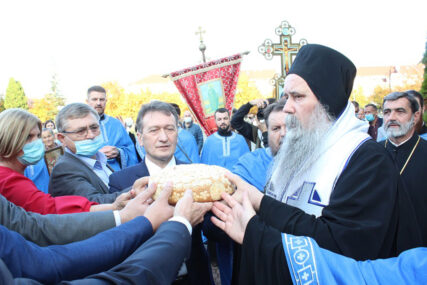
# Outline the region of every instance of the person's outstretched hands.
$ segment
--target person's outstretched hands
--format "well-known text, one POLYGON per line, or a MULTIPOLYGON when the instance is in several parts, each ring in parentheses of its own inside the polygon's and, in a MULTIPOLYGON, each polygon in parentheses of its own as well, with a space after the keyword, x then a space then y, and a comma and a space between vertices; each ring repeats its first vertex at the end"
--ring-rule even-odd
POLYGON ((233 197, 226 193, 222 193, 222 198, 226 201, 227 205, 219 202, 215 202, 212 208, 212 210, 216 217, 211 217, 211 221, 215 225, 222 230, 235 241, 240 244, 244 243, 243 242, 244 236, 247 225, 250 219, 256 214, 254 209, 248 197, 248 193, 244 192, 242 196, 242 204, 239 204, 233 197))

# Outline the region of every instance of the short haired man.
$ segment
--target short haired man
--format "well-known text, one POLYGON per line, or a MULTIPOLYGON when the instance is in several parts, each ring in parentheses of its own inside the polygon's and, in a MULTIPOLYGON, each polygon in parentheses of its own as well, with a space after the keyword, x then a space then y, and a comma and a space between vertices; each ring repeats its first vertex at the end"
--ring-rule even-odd
POLYGON ((407 92, 396 92, 388 94, 384 99, 383 107, 384 113, 384 126, 388 139, 382 142, 395 162, 414 206, 415 211, 423 237, 423 245, 427 247, 427 225, 424 221, 427 216, 427 193, 425 190, 425 176, 427 173, 427 141, 421 139, 415 129, 415 124, 419 119, 421 114, 418 100, 407 92))
POLYGON ((87 92, 87 104, 97 111, 100 119, 100 125, 103 142, 103 147, 99 150, 107 156, 109 165, 116 171, 134 165, 138 162, 134 146, 121 122, 115 118, 109 116, 104 113, 107 101, 106 90, 101 86, 91 86, 87 92))
MULTIPOLYGON (((284 91, 288 97, 284 110, 286 114, 286 134, 279 151, 275 158, 269 187, 265 195, 233 174, 230 179, 237 185, 236 198, 249 196, 249 201, 258 213, 245 222, 245 236, 242 247, 240 283, 245 284, 288 284, 292 283, 289 271, 285 267, 279 276, 268 275, 269 268, 287 263, 281 236, 278 232, 301 236, 305 235, 314 238, 318 244, 326 249, 359 260, 391 257, 406 249, 420 245, 418 226, 407 227, 407 223, 413 223, 416 219, 412 212, 402 212, 404 204, 397 187, 399 178, 392 160, 382 146, 369 137, 366 124, 355 117, 354 108, 349 99, 357 69, 349 59, 337 51, 321 45, 307 44, 300 49, 285 80, 284 91), (275 250, 273 255, 267 248, 275 250)), ((301 250, 298 260, 309 268, 308 258, 301 250)), ((293 248, 303 245, 294 243, 293 248)))
POLYGON ((368 133, 374 140, 377 140, 378 132, 378 128, 382 126, 383 122, 382 118, 378 118, 378 109, 376 105, 374 104, 367 104, 364 109, 365 115, 365 119, 369 122, 369 126, 368 133))
MULTIPOLYGON (((200 161, 199 151, 196 139, 189 131, 182 128, 180 123, 178 120, 178 137, 177 146, 174 154, 176 158, 177 158, 184 162, 189 163, 199 163, 200 161)), ((169 103, 175 110, 179 118, 181 115, 181 111, 179 105, 175 103, 169 103)))
MULTIPOLYGON (((138 114, 136 123, 138 143, 145 149, 146 155, 140 163, 134 166, 113 173, 110 177, 109 185, 112 190, 119 191, 129 187, 139 178, 152 175, 160 171, 165 168, 185 163, 177 159, 174 155, 178 138, 178 116, 171 104, 159 101, 153 101, 142 106, 138 114)), ((198 226, 193 229, 193 242, 190 260, 186 263, 187 267, 190 284, 209 284, 209 267, 208 262, 201 238, 201 226, 198 226)))
MULTIPOLYGON (((205 164, 223 166, 231 171, 241 156, 249 152, 249 148, 243 136, 242 136, 231 131, 229 110, 223 108, 219 108, 214 112, 215 122, 218 130, 207 138, 204 145, 201 156, 201 162, 205 164)), ((215 240, 217 243, 217 250, 218 264, 220 271, 222 284, 230 284, 232 276, 232 261, 233 251, 232 241, 227 236, 222 240, 219 238, 213 238, 210 231, 207 231, 206 227, 204 227, 204 232, 208 239, 215 240)))
POLYGON ((194 123, 192 115, 190 111, 186 110, 183 115, 183 129, 184 129, 190 132, 194 137, 197 143, 199 151, 199 153, 201 152, 203 145, 204 138, 203 137, 203 133, 199 125, 195 123, 194 123))
POLYGON ((267 127, 268 148, 259 148, 249 153, 244 154, 233 167, 233 173, 238 175, 250 184, 256 187, 258 190, 263 191, 267 181, 267 177, 269 176, 269 169, 273 158, 278 152, 283 139, 286 133, 285 119, 286 113, 282 111, 287 100, 282 100, 278 103, 274 103, 268 106, 264 111, 264 116, 267 127))
POLYGON ((229 111, 224 108, 219 108, 214 112, 215 122, 217 127, 217 131, 208 137, 205 142, 202 152, 201 158, 201 162, 210 165, 218 165, 226 168, 232 170, 234 165, 241 156, 250 151, 243 136, 235 133, 231 131, 230 118, 229 111))
POLYGON ((113 172, 107 165, 107 159, 103 152, 98 151, 103 147, 103 141, 100 129, 99 118, 98 114, 94 109, 87 105, 82 103, 73 103, 64 107, 58 114, 56 120, 58 131, 57 137, 65 148, 65 154, 60 157, 52 171, 49 186, 49 193, 54 196, 76 195, 85 197, 92 201, 100 203, 112 203, 121 193, 111 193, 108 187, 109 175, 113 172))

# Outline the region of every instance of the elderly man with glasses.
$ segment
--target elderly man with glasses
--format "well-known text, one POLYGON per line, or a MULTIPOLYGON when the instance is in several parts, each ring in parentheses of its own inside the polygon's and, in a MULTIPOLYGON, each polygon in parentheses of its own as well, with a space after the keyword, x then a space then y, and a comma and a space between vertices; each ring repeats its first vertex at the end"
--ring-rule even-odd
MULTIPOLYGON (((58 161, 53 169, 49 186, 49 193, 53 196, 76 195, 83 196, 92 201, 100 203, 113 203, 120 194, 128 192, 129 189, 125 189, 121 192, 114 193, 110 193, 108 186, 109 177, 112 172, 112 170, 107 163, 107 157, 103 153, 99 151, 102 147, 104 142, 100 133, 99 116, 95 110, 86 104, 78 103, 74 103, 66 106, 58 113, 56 121, 58 132, 57 136, 65 148, 65 153, 58 161)), ((130 198, 130 194, 126 194, 117 199, 122 200, 126 200, 130 198)))

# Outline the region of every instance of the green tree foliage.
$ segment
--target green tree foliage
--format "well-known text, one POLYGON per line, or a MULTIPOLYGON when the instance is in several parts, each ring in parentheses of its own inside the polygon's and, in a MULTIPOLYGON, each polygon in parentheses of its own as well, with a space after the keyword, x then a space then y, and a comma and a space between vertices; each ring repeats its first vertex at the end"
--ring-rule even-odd
POLYGON ((28 100, 20 83, 20 82, 12 78, 10 78, 8 86, 6 90, 5 98, 4 101, 4 105, 5 109, 14 108, 21 108, 27 110, 28 110, 28 100))
MULTIPOLYGON (((422 62, 424 65, 424 71, 423 80, 420 91, 424 99, 426 99, 427 97, 427 41, 426 43, 425 52, 423 57, 422 62)), ((423 115, 424 122, 427 124, 427 113, 426 111, 423 115)), ((423 100, 425 101, 427 100, 423 100)))
POLYGON ((51 91, 50 93, 46 95, 46 99, 48 99, 50 103, 51 101, 56 107, 60 107, 65 105, 65 98, 61 93, 59 89, 59 83, 58 76, 55 72, 52 76, 51 83, 51 91))
POLYGON ((50 119, 54 120, 60 108, 65 105, 65 99, 60 92, 58 86, 58 81, 56 73, 52 75, 51 84, 51 88, 50 92, 40 99, 33 99, 29 111, 35 115, 43 122, 50 119))
POLYGON ((425 52, 423 57, 422 62, 423 63, 425 67, 424 68, 424 75, 422 84, 420 92, 422 94, 423 98, 427 98, 427 41, 426 43, 425 52))
POLYGON ((3 94, 0 94, 0 112, 4 111, 5 110, 4 103, 4 98, 3 94))

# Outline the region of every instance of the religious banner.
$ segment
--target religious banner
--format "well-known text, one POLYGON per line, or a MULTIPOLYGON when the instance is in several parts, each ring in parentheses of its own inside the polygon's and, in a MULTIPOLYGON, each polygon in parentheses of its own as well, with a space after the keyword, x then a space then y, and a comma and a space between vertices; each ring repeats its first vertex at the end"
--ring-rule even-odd
POLYGON ((219 108, 226 108, 231 112, 233 105, 240 68, 240 64, 242 60, 242 54, 238 54, 232 56, 212 61, 171 73, 170 76, 179 91, 186 101, 190 109, 204 131, 208 136, 216 131, 216 126, 214 116, 214 112, 219 108))

